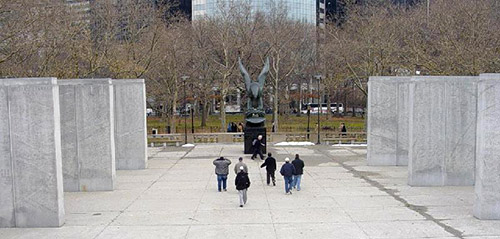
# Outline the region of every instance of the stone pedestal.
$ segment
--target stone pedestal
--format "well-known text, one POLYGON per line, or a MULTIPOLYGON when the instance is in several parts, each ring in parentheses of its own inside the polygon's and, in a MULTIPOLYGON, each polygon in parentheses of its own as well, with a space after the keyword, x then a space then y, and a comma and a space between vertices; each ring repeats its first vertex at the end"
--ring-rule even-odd
POLYGON ((500 220, 500 74, 481 74, 478 86, 478 109, 477 121, 476 178, 475 187, 474 216, 480 219, 500 220))
POLYGON ((115 154, 114 131, 113 90, 111 83, 111 79, 73 79, 69 80, 58 80, 61 108, 62 148, 64 186, 64 190, 68 192, 81 191, 106 191, 114 189, 115 179, 115 154))
POLYGON ((393 166, 408 165, 408 135, 409 131, 408 127, 409 123, 408 119, 408 88, 411 77, 370 77, 368 84, 368 114, 367 137, 368 141, 367 154, 367 161, 368 165, 377 166, 393 166))
POLYGON ((26 79, 0 79, 0 227, 56 227, 64 225, 64 218, 63 185, 61 159, 61 146, 59 100, 58 89, 55 78, 30 78, 26 79))
POLYGON ((262 135, 262 142, 266 145, 261 148, 264 155, 267 151, 267 143, 266 128, 264 127, 246 127, 244 131, 244 153, 247 154, 253 154, 253 148, 252 144, 253 140, 257 138, 259 136, 257 135, 262 135))
POLYGON ((119 80, 112 80, 114 91, 115 141, 116 163, 116 169, 121 170, 134 170, 147 168, 147 138, 146 115, 146 95, 144 79, 121 79, 119 80))
POLYGON ((409 90, 409 103, 410 107, 409 132, 410 145, 409 150, 409 173, 408 183, 412 186, 465 186, 474 184, 476 116, 476 90, 478 77, 453 77, 437 76, 435 77, 413 77, 409 90))

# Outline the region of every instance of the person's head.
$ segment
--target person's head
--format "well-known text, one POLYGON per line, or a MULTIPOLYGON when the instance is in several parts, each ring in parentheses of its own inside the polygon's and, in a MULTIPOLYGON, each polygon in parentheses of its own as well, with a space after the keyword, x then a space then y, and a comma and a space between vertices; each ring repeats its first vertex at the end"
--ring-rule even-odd
POLYGON ((218 160, 224 160, 224 157, 221 156, 218 160))
POLYGON ((290 161, 290 160, 287 156, 285 159, 285 163, 289 163, 290 161))
POLYGON ((299 154, 296 154, 295 157, 295 159, 299 159, 299 154))
POLYGON ((240 172, 244 172, 244 167, 242 166, 239 167, 240 171, 240 172))
POLYGON ((341 123, 341 126, 345 126, 345 124, 343 123, 341 123))
POLYGON ((262 138, 262 135, 258 135, 258 139, 261 140, 262 140, 263 136, 262 138))
POLYGON ((242 162, 243 160, 243 158, 241 157, 239 157, 239 161, 242 162))
POLYGON ((269 156, 267 157, 271 157, 272 155, 273 154, 269 152, 267 155, 269 156))

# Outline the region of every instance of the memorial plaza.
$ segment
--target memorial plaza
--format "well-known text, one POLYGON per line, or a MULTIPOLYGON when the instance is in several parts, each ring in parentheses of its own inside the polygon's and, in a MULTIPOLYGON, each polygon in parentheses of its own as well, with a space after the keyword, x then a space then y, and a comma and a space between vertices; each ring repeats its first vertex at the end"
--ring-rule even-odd
POLYGON ((115 190, 102 192, 64 192, 65 224, 59 228, 0 228, 0 239, 13 238, 500 238, 500 221, 479 220, 473 217, 474 190, 472 186, 412 187, 407 185, 408 171, 406 166, 367 166, 365 146, 352 147, 344 146, 269 146, 269 150, 278 161, 278 170, 286 158, 299 154, 305 163, 301 192, 294 190, 292 195, 286 195, 282 177, 277 173, 277 183, 275 187, 266 185, 266 170, 260 168, 261 160, 250 161, 250 155, 242 155, 243 144, 199 144, 192 148, 174 147, 148 148, 148 168, 144 170, 117 170, 115 190), (241 155, 248 166, 251 185, 248 191, 248 202, 243 209, 239 207, 238 194, 234 186, 234 165, 241 155), (222 155, 233 162, 228 179, 228 192, 218 192, 212 161, 222 155))

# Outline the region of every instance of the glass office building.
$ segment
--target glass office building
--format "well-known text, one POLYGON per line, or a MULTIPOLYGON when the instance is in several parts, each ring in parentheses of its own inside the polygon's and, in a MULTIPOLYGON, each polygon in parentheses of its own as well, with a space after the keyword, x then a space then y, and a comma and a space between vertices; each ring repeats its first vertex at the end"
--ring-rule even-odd
POLYGON ((192 0, 192 16, 193 20, 201 19, 205 16, 212 16, 218 13, 221 5, 238 4, 239 1, 244 2, 249 2, 253 13, 259 12, 266 13, 271 9, 273 4, 279 5, 286 9, 289 19, 316 25, 316 8, 317 0, 250 0, 246 1, 242 0, 192 0))

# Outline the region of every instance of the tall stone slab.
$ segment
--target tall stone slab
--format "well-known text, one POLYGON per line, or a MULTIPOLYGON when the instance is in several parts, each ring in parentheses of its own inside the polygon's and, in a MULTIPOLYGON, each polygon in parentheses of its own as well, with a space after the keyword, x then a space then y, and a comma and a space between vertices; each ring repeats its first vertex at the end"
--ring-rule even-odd
POLYGON ((58 80, 59 89, 59 94, 61 101, 62 152, 64 184, 64 190, 68 192, 83 191, 109 191, 114 189, 116 176, 115 161, 113 90, 111 79, 71 79, 67 80, 58 80))
POLYGON ((500 220, 500 74, 481 74, 478 86, 478 101, 476 155, 476 178, 475 187, 474 216, 480 219, 495 220, 500 220))
POLYGON ((377 166, 381 166, 386 165, 391 166, 408 165, 408 103, 408 95, 409 83, 412 77, 370 77, 368 84, 368 121, 367 132, 368 146, 367 159, 368 165, 377 166))
POLYGON ((59 103, 58 89, 55 78, 24 78, 20 79, 0 79, 0 227, 56 227, 64 225, 64 213, 62 168, 61 161, 61 145, 59 103))
POLYGON ((115 134, 116 168, 120 170, 135 170, 147 168, 147 138, 146 115, 146 97, 145 84, 143 79, 121 79, 119 80, 113 80, 115 112, 115 134))
POLYGON ((412 186, 466 186, 474 184, 476 105, 476 91, 478 77, 466 77, 431 76, 427 77, 414 77, 409 87, 409 135, 410 143, 409 154, 408 183, 412 186))

